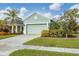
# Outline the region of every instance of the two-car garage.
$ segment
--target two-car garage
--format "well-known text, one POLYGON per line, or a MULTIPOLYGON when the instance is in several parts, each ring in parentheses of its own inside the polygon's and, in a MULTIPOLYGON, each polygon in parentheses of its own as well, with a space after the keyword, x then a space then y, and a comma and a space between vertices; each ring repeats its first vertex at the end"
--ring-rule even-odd
POLYGON ((41 34, 41 31, 45 29, 47 29, 47 24, 30 24, 26 25, 27 29, 26 30, 27 34, 41 34))

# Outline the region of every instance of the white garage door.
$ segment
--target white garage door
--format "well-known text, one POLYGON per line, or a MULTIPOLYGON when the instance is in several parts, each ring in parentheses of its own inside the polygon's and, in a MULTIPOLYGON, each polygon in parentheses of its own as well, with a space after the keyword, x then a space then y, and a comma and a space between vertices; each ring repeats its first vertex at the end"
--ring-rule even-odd
POLYGON ((41 34, 41 31, 47 29, 47 25, 45 24, 33 24, 35 25, 31 24, 33 25, 27 25, 27 33, 30 34, 41 34))

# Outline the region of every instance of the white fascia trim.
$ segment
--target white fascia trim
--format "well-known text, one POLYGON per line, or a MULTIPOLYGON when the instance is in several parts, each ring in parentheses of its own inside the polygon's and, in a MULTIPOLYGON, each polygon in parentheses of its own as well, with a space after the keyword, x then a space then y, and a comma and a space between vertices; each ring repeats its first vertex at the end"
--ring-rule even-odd
POLYGON ((42 23, 24 23, 27 24, 48 24, 50 22, 44 22, 42 23))

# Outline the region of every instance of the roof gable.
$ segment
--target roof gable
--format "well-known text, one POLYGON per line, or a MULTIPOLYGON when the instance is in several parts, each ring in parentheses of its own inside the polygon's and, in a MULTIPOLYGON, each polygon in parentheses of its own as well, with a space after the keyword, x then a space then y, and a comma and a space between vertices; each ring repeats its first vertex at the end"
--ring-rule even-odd
POLYGON ((45 21, 45 23, 50 21, 50 19, 42 15, 35 13, 33 14, 27 18, 26 18, 24 22, 27 23, 44 23, 45 21))

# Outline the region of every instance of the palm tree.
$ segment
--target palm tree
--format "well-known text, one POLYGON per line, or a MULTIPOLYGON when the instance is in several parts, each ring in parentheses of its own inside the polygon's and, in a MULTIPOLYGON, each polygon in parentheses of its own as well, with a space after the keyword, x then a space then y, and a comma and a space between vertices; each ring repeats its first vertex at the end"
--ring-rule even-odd
POLYGON ((10 23, 13 24, 16 22, 16 18, 20 18, 17 16, 18 12, 18 11, 14 9, 9 10, 9 8, 6 13, 3 14, 7 16, 5 19, 5 20, 9 20, 10 23))
POLYGON ((15 9, 8 10, 10 9, 8 9, 6 13, 3 14, 7 16, 5 19, 6 23, 12 25, 10 26, 14 27, 14 25, 18 23, 19 20, 21 20, 21 18, 19 18, 17 14, 20 12, 15 9))

